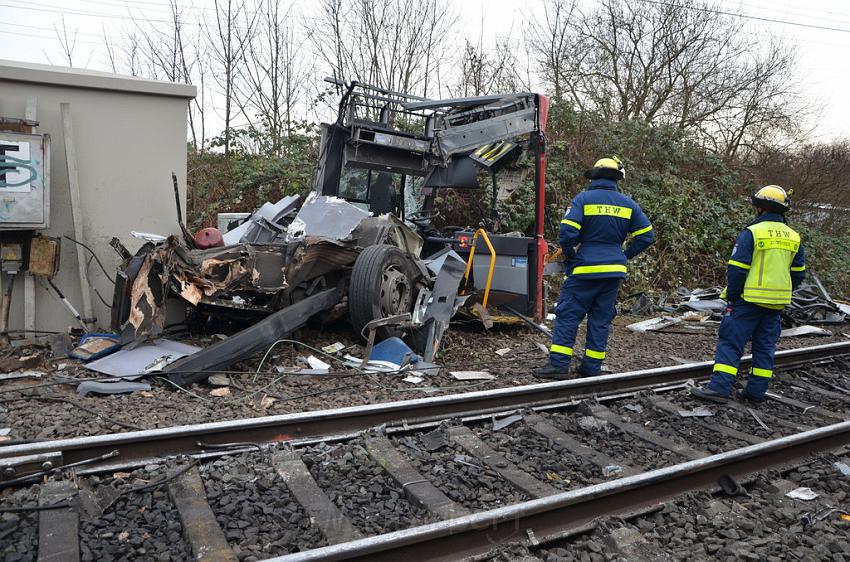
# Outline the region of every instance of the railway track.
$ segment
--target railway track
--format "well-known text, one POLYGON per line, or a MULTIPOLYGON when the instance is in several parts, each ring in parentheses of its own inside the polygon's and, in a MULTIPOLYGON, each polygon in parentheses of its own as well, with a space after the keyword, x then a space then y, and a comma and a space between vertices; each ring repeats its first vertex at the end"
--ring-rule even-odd
POLYGON ((781 352, 776 359, 783 369, 772 386, 771 400, 757 406, 739 403, 706 408, 689 398, 685 381, 708 376, 710 362, 579 380, 364 407, 2 447, 0 457, 6 491, 0 498, 0 541, 26 545, 42 559, 90 559, 129 558, 169 560, 250 560, 279 556, 281 560, 453 560, 486 553, 497 544, 517 542, 535 547, 590 529, 599 516, 637 516, 656 510, 663 501, 688 491, 715 488, 721 477, 739 478, 850 444, 850 376, 843 356, 850 353, 850 342, 781 352), (75 476, 67 480, 54 474, 63 467, 75 476))

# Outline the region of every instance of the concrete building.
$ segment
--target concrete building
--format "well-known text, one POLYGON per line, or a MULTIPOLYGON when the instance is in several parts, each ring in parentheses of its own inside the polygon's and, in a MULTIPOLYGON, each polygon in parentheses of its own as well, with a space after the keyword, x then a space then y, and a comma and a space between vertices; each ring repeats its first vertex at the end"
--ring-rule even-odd
MULTIPOLYGON (((112 275, 121 259, 108 243, 116 236, 134 253, 143 243, 129 234, 133 230, 169 235, 179 233, 171 177, 172 170, 177 174, 184 210, 187 154, 187 104, 196 94, 195 86, 156 81, 92 71, 0 60, 0 118, 26 118, 28 100, 35 99, 37 131, 51 136, 50 182, 50 226, 43 232, 52 237, 75 236, 70 204, 71 199, 60 103, 69 103, 78 171, 83 242, 93 250, 112 275)), ((25 283, 22 278, 15 282, 9 328, 61 331, 77 323, 66 308, 49 293, 41 281, 31 279, 25 283)), ((53 281, 82 314, 83 292, 92 290, 81 286, 77 250, 72 242, 62 239, 60 271, 53 281)), ((111 304, 114 283, 93 262, 88 268, 90 283, 111 304)), ((108 328, 111 312, 92 291, 91 300, 99 328, 108 328)))

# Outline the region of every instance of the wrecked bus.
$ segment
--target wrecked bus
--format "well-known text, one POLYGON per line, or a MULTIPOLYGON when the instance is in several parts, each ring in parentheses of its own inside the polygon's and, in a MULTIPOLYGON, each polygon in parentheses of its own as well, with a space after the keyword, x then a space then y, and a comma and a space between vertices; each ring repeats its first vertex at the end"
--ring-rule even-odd
POLYGON ((313 189, 302 202, 297 195, 264 205, 233 231, 223 234, 221 246, 201 250, 188 235, 148 244, 125 262, 116 282, 112 322, 125 344, 157 336, 165 329, 168 302, 175 300, 201 314, 244 314, 259 319, 247 328, 192 355, 178 359, 163 369, 175 383, 185 384, 205 379, 211 370, 223 368, 258 353, 318 315, 325 321, 348 317, 355 330, 371 341, 393 335, 403 336, 411 347, 431 361, 452 317, 462 305, 488 324, 491 314, 540 319, 543 313, 544 209, 546 96, 528 93, 441 100, 429 100, 362 84, 333 82, 343 89, 335 122, 323 125, 319 159, 313 189), (530 233, 500 233, 498 172, 513 165, 521 157, 533 159, 535 216, 530 233), (481 179, 489 177, 489 212, 482 209, 463 226, 440 225, 439 195, 446 189, 483 191, 481 179))

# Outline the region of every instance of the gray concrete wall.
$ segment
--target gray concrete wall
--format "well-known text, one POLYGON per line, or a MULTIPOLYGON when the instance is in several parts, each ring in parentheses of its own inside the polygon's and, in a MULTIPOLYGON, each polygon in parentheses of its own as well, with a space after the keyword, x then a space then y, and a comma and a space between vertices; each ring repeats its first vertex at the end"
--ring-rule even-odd
MULTIPOLYGON (((111 275, 121 261, 109 244, 110 239, 115 235, 134 253, 143 243, 132 237, 129 231, 138 230, 166 235, 179 233, 170 172, 176 172, 181 190, 181 203, 185 209, 187 102, 195 93, 195 87, 37 65, 28 65, 0 60, 0 116, 24 118, 28 98, 37 97, 38 132, 51 135, 51 225, 45 233, 51 236, 74 236, 60 103, 70 103, 78 161, 83 235, 83 241, 95 251, 111 275)), ((36 330, 61 331, 76 323, 68 311, 37 281, 35 290, 36 330)), ((82 296, 79 278, 75 245, 63 238, 61 249, 61 268, 54 281, 82 314, 82 296)), ((20 279, 15 283, 10 324, 10 330, 24 329, 24 282, 20 279)), ((93 262, 89 270, 91 283, 110 304, 114 285, 93 262)), ((92 293, 93 308, 100 327, 108 328, 111 311, 92 293)))

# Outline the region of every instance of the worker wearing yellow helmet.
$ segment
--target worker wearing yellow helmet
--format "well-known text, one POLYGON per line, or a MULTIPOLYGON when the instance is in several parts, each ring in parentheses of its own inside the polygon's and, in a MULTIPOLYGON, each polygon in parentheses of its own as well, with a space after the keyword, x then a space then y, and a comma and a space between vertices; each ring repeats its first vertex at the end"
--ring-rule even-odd
POLYGON ((618 182, 625 178, 625 168, 617 157, 601 158, 584 175, 591 182, 586 189, 572 200, 560 225, 559 243, 567 260, 567 277, 563 285, 555 311, 556 317, 548 365, 537 369, 534 374, 537 378, 554 379, 569 378, 569 369, 579 324, 587 317, 586 345, 578 373, 583 376, 594 376, 600 374, 606 351, 611 324, 616 312, 616 299, 620 284, 626 276, 627 261, 647 249, 654 242, 654 232, 649 220, 636 202, 618 190, 618 182), (630 237, 632 242, 624 251, 623 244, 630 237))
POLYGON ((757 402, 763 401, 773 372, 775 348, 781 331, 780 315, 784 307, 791 303, 792 292, 805 278, 805 254, 800 235, 786 224, 785 214, 790 210, 790 201, 785 189, 776 185, 768 185, 756 191, 751 200, 759 215, 739 235, 727 267, 727 287, 723 296, 728 302, 720 327, 712 378, 706 386, 692 390, 692 394, 698 398, 721 403, 726 402, 731 396, 744 347, 748 341, 752 341, 752 364, 745 389, 737 391, 740 398, 757 402))

